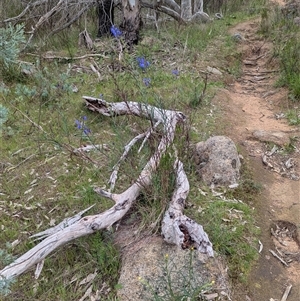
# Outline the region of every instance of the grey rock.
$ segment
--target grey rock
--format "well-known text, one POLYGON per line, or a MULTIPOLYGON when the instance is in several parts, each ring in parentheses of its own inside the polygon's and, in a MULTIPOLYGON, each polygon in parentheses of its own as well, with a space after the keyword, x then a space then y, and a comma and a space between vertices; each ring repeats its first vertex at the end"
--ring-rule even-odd
POLYGON ((122 259, 122 266, 119 281, 121 288, 117 292, 119 300, 133 300, 138 301, 153 300, 154 294, 157 294, 163 300, 169 300, 166 295, 168 292, 168 277, 170 277, 174 293, 178 293, 187 289, 189 284, 192 292, 205 285, 213 283, 211 291, 230 291, 226 269, 221 258, 210 258, 206 255, 194 250, 183 250, 177 246, 166 244, 160 236, 147 236, 133 244, 127 246, 122 259))
POLYGON ((241 42, 246 40, 241 34, 237 32, 238 33, 234 33, 232 36, 232 39, 237 42, 241 42))
POLYGON ((197 12, 191 17, 190 21, 196 23, 207 23, 212 21, 208 14, 207 14, 203 12, 197 12))
POLYGON ((282 146, 286 145, 290 143, 290 139, 289 134, 283 132, 277 131, 269 131, 261 130, 257 130, 252 133, 253 137, 257 139, 262 142, 268 142, 273 143, 277 145, 282 146))
POLYGON ((215 68, 208 66, 207 69, 207 71, 213 74, 218 75, 222 75, 222 72, 215 68))
POLYGON ((295 17, 294 20, 294 24, 300 26, 300 17, 295 17))
POLYGON ((197 143, 195 150, 194 155, 195 162, 197 166, 197 172, 206 185, 212 187, 228 186, 235 187, 238 182, 240 175, 240 169, 241 165, 239 155, 237 151, 236 147, 233 141, 229 138, 225 136, 217 136, 209 138, 207 141, 197 143))

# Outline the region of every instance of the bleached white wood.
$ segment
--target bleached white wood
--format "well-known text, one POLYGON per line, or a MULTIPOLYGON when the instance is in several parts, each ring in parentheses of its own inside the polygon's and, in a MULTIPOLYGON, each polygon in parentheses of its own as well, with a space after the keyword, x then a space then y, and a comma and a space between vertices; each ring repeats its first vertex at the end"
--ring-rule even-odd
POLYGON ((127 156, 130 150, 136 143, 138 141, 146 136, 146 133, 142 133, 133 138, 124 148, 124 151, 122 155, 116 164, 114 165, 112 174, 111 174, 109 182, 110 186, 110 187, 109 191, 112 192, 115 186, 116 181, 118 176, 118 172, 121 164, 125 159, 127 156))
MULTIPOLYGON (((142 103, 130 102, 109 103, 102 99, 86 96, 84 98, 88 109, 106 116, 127 115, 133 115, 151 120, 151 123, 162 124, 162 137, 156 150, 148 161, 135 182, 130 187, 120 194, 116 194, 105 191, 99 188, 95 188, 95 192, 116 202, 112 207, 104 212, 99 214, 81 217, 89 208, 79 213, 71 218, 66 219, 58 225, 45 231, 32 236, 34 238, 44 239, 38 244, 12 263, 4 268, 0 272, 0 277, 9 278, 18 276, 40 262, 52 252, 61 246, 77 238, 91 234, 102 229, 108 228, 121 219, 128 211, 136 200, 142 190, 151 184, 152 177, 156 170, 163 155, 173 142, 175 134, 176 124, 185 122, 186 118, 182 112, 166 110, 142 103)), ((176 159, 175 165, 174 169, 177 177, 176 186, 169 209, 167 211, 163 220, 163 233, 164 237, 167 242, 174 243, 181 247, 192 246, 201 252, 207 253, 209 256, 213 256, 212 246, 207 236, 202 227, 192 220, 182 214, 184 203, 189 191, 189 184, 181 162, 176 159)))
POLYGON ((197 223, 183 214, 185 202, 189 192, 189 182, 183 167, 183 163, 177 159, 176 160, 174 166, 176 177, 176 187, 172 197, 172 199, 168 209, 165 214, 162 223, 162 234, 166 242, 180 246, 183 248, 191 248, 199 250, 201 253, 205 253, 212 257, 214 256, 213 251, 212 244, 209 239, 202 226, 197 223))

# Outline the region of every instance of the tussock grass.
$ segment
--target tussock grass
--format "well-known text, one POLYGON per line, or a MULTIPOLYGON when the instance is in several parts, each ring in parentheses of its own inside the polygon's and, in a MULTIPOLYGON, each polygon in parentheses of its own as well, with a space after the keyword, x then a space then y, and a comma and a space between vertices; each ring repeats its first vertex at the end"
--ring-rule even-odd
POLYGON ((266 37, 272 40, 274 44, 274 57, 279 59, 281 67, 281 75, 277 86, 285 86, 289 88, 290 92, 290 99, 293 101, 299 101, 300 97, 300 57, 299 26, 294 22, 294 18, 298 15, 297 12, 286 8, 274 7, 270 6, 265 8, 262 12, 261 33, 266 37))

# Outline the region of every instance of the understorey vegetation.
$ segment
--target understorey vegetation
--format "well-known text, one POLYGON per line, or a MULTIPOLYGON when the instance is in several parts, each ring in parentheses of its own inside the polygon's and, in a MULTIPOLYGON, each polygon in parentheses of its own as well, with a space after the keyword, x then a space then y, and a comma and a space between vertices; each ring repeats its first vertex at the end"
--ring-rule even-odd
POLYGON ((264 9, 261 13, 261 33, 266 37, 274 42, 274 58, 279 59, 281 76, 278 82, 278 86, 285 86, 289 88, 290 92, 289 96, 292 101, 297 102, 300 100, 300 56, 299 27, 300 21, 299 17, 300 11, 300 6, 298 1, 289 1, 285 6, 279 7, 269 7, 264 9))

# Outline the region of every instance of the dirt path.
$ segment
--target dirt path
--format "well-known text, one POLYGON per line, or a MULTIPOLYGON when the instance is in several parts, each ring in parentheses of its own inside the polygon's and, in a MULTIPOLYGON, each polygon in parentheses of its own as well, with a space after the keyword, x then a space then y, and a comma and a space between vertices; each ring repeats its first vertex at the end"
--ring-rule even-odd
POLYGON ((233 28, 230 34, 239 33, 246 39, 238 45, 243 54, 243 76, 227 88, 223 90, 216 96, 215 100, 224 112, 226 121, 231 126, 225 131, 239 146, 245 158, 253 168, 254 179, 263 186, 262 193, 258 196, 254 205, 257 209, 259 225, 261 229, 261 241, 263 248, 256 266, 253 268, 247 284, 249 288, 248 292, 235 291, 234 301, 241 300, 247 300, 246 295, 253 301, 281 300, 283 293, 288 285, 293 285, 287 301, 300 301, 300 244, 297 244, 297 231, 300 225, 300 183, 299 179, 300 169, 300 141, 293 140, 294 152, 288 154, 286 143, 291 138, 300 136, 299 128, 289 126, 285 119, 281 119, 281 113, 288 107, 287 91, 274 88, 274 83, 278 74, 278 65, 272 58, 272 45, 260 38, 257 32, 260 20, 244 22, 233 28), (272 141, 278 137, 281 145, 273 155, 269 153, 273 145, 272 141), (257 130, 266 131, 267 137, 256 139, 252 133, 257 130), (288 264, 286 266, 273 256, 269 250, 276 252, 288 264), (276 130, 277 136, 269 135, 276 130), (266 144, 263 140, 270 141, 266 144), (266 161, 264 165, 262 158, 266 161), (292 162, 292 167, 288 164, 292 162), (270 235, 272 230, 274 235, 270 235))

